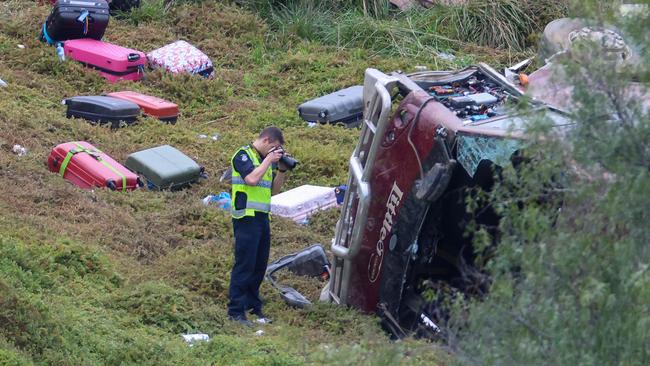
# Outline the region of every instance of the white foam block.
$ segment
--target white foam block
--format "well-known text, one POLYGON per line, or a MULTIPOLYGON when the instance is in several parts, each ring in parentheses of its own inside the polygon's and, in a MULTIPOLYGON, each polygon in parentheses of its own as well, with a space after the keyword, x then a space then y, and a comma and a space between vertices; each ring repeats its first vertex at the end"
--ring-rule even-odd
POLYGON ((308 185, 304 185, 276 195, 271 198, 271 214, 288 218, 293 220, 299 222, 314 213, 320 210, 324 210, 336 206, 336 198, 334 188, 308 185))

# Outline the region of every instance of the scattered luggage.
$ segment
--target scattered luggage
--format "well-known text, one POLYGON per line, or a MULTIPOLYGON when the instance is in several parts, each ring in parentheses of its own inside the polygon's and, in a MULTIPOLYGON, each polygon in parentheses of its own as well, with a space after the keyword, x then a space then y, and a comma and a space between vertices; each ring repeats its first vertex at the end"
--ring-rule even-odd
POLYGON ((84 38, 88 38, 97 40, 101 40, 104 34, 109 21, 109 4, 104 0, 57 0, 50 15, 46 19, 41 30, 40 40, 52 45, 60 41, 84 38))
POLYGON ((67 107, 66 118, 82 118, 96 124, 111 124, 111 128, 117 128, 124 124, 130 125, 134 123, 140 114, 140 109, 138 105, 132 102, 107 96, 77 96, 62 101, 67 107))
POLYGON ((53 148, 48 158, 48 167, 50 171, 57 173, 68 181, 82 188, 88 189, 96 187, 104 187, 114 190, 126 191, 135 189, 142 185, 137 175, 130 171, 110 157, 89 143, 84 141, 78 141, 60 144, 53 148))
POLYGON ((123 91, 119 92, 109 93, 108 96, 130 101, 138 105, 142 110, 145 115, 151 116, 159 119, 162 121, 174 124, 176 123, 179 111, 178 105, 163 99, 131 91, 123 91))
POLYGON ((288 218, 298 223, 304 222, 312 214, 320 210, 324 210, 336 206, 337 202, 334 188, 308 185, 305 185, 289 190, 271 197, 271 214, 288 218))
POLYGON ((301 118, 306 121, 312 123, 318 122, 321 123, 342 123, 349 127, 355 127, 359 125, 359 121, 363 118, 363 86, 352 86, 324 96, 305 102, 298 107, 298 111, 301 118))
POLYGON ((171 146, 167 145, 163 145, 130 154, 126 159, 125 166, 144 177, 149 188, 154 190, 169 189, 174 190, 183 188, 196 182, 203 176, 203 168, 185 154, 171 146))
POLYGON ((64 47, 65 55, 90 67, 96 69, 110 82, 116 82, 119 80, 129 80, 136 81, 141 79, 144 73, 144 67, 146 63, 146 57, 144 53, 139 51, 92 39, 77 39, 64 42, 64 47))
POLYGON ((214 75, 214 68, 212 62, 208 56, 192 45, 185 41, 180 40, 150 52, 147 57, 152 68, 162 68, 172 73, 184 73, 197 74, 207 78, 212 78, 214 75))

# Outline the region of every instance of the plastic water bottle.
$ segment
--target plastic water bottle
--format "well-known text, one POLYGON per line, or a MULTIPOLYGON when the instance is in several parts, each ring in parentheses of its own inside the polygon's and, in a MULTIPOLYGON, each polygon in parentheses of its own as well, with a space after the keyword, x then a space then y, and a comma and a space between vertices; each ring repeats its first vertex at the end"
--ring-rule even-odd
POLYGON ((58 44, 57 42, 56 51, 57 55, 60 61, 65 61, 65 54, 64 50, 63 45, 60 41, 58 44))
POLYGON ((207 206, 214 205, 221 209, 230 210, 231 202, 230 194, 226 192, 222 192, 217 195, 209 195, 203 198, 202 203, 207 206))
POLYGON ((202 201, 204 205, 208 206, 209 205, 211 204, 216 197, 215 195, 209 195, 205 197, 204 197, 202 201))

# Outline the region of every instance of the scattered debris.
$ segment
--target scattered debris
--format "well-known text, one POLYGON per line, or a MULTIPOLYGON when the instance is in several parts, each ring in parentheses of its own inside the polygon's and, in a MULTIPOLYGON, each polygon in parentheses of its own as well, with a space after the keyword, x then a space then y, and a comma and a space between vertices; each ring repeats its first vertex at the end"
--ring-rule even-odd
POLYGON ((25 46, 23 44, 19 44, 16 46, 20 49, 25 49, 25 46))
POLYGON ((61 62, 65 61, 65 53, 64 49, 63 44, 62 42, 58 42, 56 48, 56 53, 58 58, 61 62))
POLYGON ((504 69, 504 76, 513 84, 517 86, 520 85, 525 88, 528 84, 528 79, 527 75, 522 72, 527 66, 531 64, 533 58, 529 58, 514 65, 504 69))
POLYGON ((12 151, 19 156, 25 156, 27 153, 27 149, 24 147, 20 145, 17 144, 13 146, 12 151))
POLYGON ((6 87, 4 88, 8 87, 8 84, 4 81, 1 79, 0 80, 0 87, 6 87))
POLYGON ((225 192, 221 192, 217 195, 209 195, 204 197, 202 201, 204 205, 209 206, 213 205, 221 209, 230 210, 231 202, 231 197, 229 193, 225 192))
POLYGON ((278 284, 273 276, 274 273, 281 269, 286 267, 289 271, 301 276, 319 277, 327 281, 330 276, 330 263, 326 254, 323 248, 320 244, 315 244, 299 252, 288 255, 277 260, 269 264, 266 271, 266 278, 280 293, 282 298, 288 305, 300 308, 310 307, 311 302, 295 289, 289 286, 285 286, 278 284))
POLYGON ((334 189, 337 205, 339 205, 343 204, 345 196, 347 189, 347 185, 343 184, 339 186, 334 189))
POLYGON ((255 335, 260 336, 264 334, 264 331, 260 329, 261 330, 257 330, 255 333, 255 335))
POLYGON ((425 71, 429 70, 428 69, 428 67, 423 65, 417 65, 419 66, 415 66, 415 68, 414 68, 416 72, 425 71))
POLYGON ((191 347, 193 346, 195 342, 209 341, 210 339, 208 335, 206 334, 200 333, 196 333, 198 334, 183 334, 181 335, 182 337, 189 345, 191 347))
POLYGON ((197 137, 201 139, 205 139, 209 138, 214 141, 218 141, 222 138, 221 137, 218 133, 212 134, 214 135, 209 136, 205 134, 199 134, 197 137))
POLYGON ((452 54, 444 52, 435 52, 436 56, 441 59, 443 60, 450 61, 454 61, 456 58, 457 57, 452 54))

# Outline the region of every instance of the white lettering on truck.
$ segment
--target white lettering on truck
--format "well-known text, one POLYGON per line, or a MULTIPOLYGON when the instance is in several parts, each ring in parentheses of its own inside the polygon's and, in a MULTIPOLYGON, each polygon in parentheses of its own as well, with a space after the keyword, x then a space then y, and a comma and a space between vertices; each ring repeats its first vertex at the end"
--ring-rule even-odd
POLYGON ((379 274, 383 260, 384 254, 384 243, 388 235, 391 234, 396 214, 396 210, 400 203, 404 192, 400 190, 395 180, 387 201, 385 215, 379 235, 379 239, 376 244, 375 251, 371 254, 368 266, 368 276, 371 283, 375 282, 379 276, 379 274))

